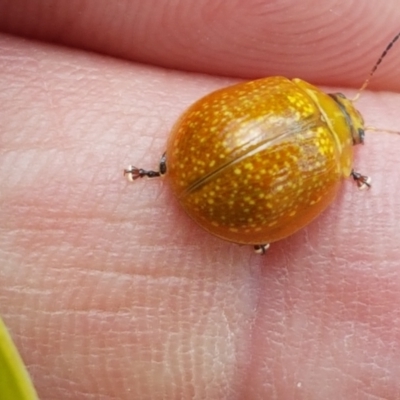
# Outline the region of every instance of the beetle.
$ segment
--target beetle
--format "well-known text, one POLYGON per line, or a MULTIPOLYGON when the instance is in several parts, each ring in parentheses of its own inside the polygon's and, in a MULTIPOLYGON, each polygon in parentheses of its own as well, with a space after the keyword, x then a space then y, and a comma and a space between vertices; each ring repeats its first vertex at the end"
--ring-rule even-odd
MULTIPOLYGON (((158 170, 154 171, 129 166, 123 173, 132 181, 140 178, 165 176, 175 196, 189 216, 208 232, 225 240, 241 244, 252 244, 258 253, 264 254, 271 243, 287 237, 307 225, 332 203, 343 179, 352 177, 360 189, 370 188, 371 179, 353 169, 353 146, 364 143, 365 124, 361 114, 353 104, 359 96, 352 100, 339 93, 328 94, 303 80, 275 76, 237 84, 218 90, 203 97, 188 108, 174 125, 169 136, 166 151, 161 158, 158 170)), ((399 37, 399 32, 388 45, 374 66, 359 92, 365 89, 378 66, 399 37)))

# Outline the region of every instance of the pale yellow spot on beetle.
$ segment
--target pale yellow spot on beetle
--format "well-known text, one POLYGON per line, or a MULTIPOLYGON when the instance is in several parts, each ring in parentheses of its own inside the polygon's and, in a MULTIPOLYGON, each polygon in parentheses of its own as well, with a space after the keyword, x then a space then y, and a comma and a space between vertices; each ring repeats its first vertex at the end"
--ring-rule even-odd
POLYGON ((319 197, 311 201, 310 204, 313 205, 321 201, 321 197, 319 195, 319 197))

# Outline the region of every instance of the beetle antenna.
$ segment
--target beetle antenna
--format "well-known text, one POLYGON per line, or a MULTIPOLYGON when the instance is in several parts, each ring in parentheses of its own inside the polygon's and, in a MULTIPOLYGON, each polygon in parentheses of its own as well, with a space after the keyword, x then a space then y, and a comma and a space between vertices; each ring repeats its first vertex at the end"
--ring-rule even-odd
POLYGON ((370 126, 366 126, 365 129, 367 131, 383 132, 392 134, 396 134, 400 135, 400 131, 391 130, 387 129, 381 129, 374 127, 370 126))
POLYGON ((367 78, 364 82, 356 95, 353 99, 353 102, 357 101, 360 96, 361 92, 369 85, 371 79, 379 66, 396 41, 400 38, 400 31, 390 42, 385 49, 371 70, 368 77, 367 78))

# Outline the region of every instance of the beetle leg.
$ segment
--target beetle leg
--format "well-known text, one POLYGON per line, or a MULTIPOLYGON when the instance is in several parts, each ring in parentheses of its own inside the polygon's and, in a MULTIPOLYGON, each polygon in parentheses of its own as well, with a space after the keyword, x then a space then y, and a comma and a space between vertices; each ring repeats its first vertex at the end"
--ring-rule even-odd
POLYGON ((351 172, 352 179, 353 178, 356 183, 358 188, 361 190, 369 189, 371 186, 371 178, 365 175, 363 175, 353 170, 351 172))
POLYGON ((124 170, 124 176, 126 176, 129 181, 133 181, 139 178, 148 177, 148 178, 152 178, 161 176, 165 174, 167 170, 166 161, 166 153, 164 153, 161 158, 159 166, 159 171, 147 170, 143 170, 145 169, 138 168, 132 165, 128 166, 129 167, 124 170))
POLYGON ((147 177, 151 178, 160 176, 160 172, 159 171, 145 170, 131 165, 126 169, 124 171, 124 176, 126 176, 129 181, 133 181, 139 178, 147 177))
POLYGON ((254 250, 256 254, 264 255, 270 246, 270 244, 261 244, 259 245, 254 245, 254 250))

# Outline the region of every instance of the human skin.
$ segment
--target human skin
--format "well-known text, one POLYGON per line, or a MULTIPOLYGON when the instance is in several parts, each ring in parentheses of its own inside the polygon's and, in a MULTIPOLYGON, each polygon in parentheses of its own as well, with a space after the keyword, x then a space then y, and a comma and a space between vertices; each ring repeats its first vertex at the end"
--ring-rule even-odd
MULTIPOLYGON (((42 400, 91 399, 200 399, 359 400, 400 398, 400 219, 399 136, 379 131, 367 132, 366 144, 355 149, 355 169, 373 177, 373 189, 360 193, 351 180, 345 181, 334 204, 310 225, 293 236, 272 245, 266 257, 256 256, 249 247, 227 243, 202 231, 185 215, 162 180, 126 182, 121 173, 127 164, 156 169, 172 124, 188 105, 206 93, 242 79, 274 75, 300 77, 334 92, 341 91, 352 97, 389 40, 400 30, 398 2, 342 1, 263 2, 253 1, 79 1, 0 0, 0 131, 0 311, 20 351, 42 400)), ((400 42, 390 53, 357 103, 369 126, 400 131, 400 42)))

